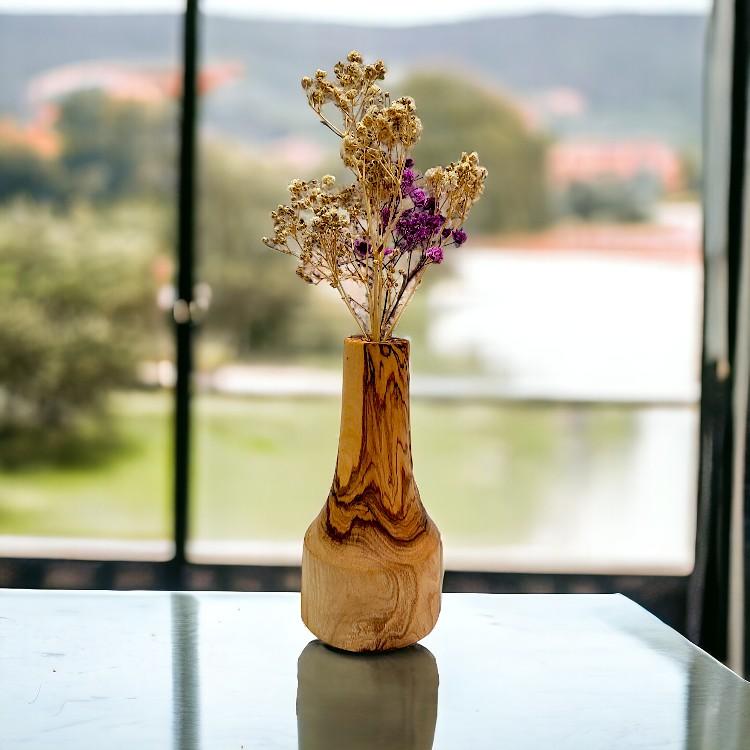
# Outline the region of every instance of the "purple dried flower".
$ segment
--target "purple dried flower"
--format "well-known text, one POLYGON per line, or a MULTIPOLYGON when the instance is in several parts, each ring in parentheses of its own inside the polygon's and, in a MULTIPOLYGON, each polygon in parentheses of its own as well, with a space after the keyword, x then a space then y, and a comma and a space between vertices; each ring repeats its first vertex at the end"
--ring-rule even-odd
POLYGON ((390 219, 390 209, 388 206, 384 206, 381 210, 380 214, 382 226, 386 227, 390 219))
POLYGON ((430 246, 425 252, 425 257, 429 259, 430 261, 438 264, 442 263, 443 259, 443 249, 439 246, 430 246))
POLYGON ((457 229, 454 229, 452 233, 454 242, 457 246, 461 246, 467 239, 467 233, 461 228, 457 229))
POLYGON ((366 257, 369 252, 370 248, 370 244, 365 240, 360 240, 355 243, 354 247, 354 251, 357 256, 362 259, 366 257))
POLYGON ((443 239, 447 238, 451 235, 452 231, 450 228, 446 228, 442 230, 441 235, 443 239))
POLYGON ((410 157, 405 160, 405 167, 411 169, 414 165, 414 160, 410 157))
POLYGON ((423 206, 427 201, 428 197, 426 192, 421 188, 415 188, 410 192, 410 197, 415 206, 423 206))
POLYGON ((398 246, 404 250, 408 251, 425 244, 440 230, 445 220, 444 216, 431 214, 415 208, 406 210, 399 219, 396 226, 396 233, 398 237, 398 246))
POLYGON ((392 247, 387 247, 383 249, 383 254, 384 256, 388 256, 390 255, 394 252, 394 248, 392 247))
POLYGON ((403 196, 408 196, 411 192, 414 186, 415 174, 411 169, 407 168, 402 171, 401 192, 403 196))

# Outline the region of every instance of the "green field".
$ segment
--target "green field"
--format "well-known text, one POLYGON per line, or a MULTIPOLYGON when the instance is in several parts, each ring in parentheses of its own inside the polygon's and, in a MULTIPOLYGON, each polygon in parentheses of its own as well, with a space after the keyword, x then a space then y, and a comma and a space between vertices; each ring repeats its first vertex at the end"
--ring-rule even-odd
MULTIPOLYGON (((422 498, 448 540, 456 542, 500 543, 523 538, 545 507, 545 497, 574 449, 586 462, 610 461, 630 440, 633 416, 626 410, 582 409, 500 404, 443 403, 416 401, 411 412, 415 471, 422 498)), ((195 426, 192 463, 194 494, 192 534, 199 539, 298 539, 327 496, 335 460, 340 405, 336 399, 256 399, 201 395, 195 401, 195 426)), ((51 467, 0 473, 0 534, 110 538, 160 539, 170 537, 169 497, 170 493, 171 397, 166 393, 122 393, 113 399, 115 423, 125 442, 122 450, 102 464, 72 468, 51 467)))

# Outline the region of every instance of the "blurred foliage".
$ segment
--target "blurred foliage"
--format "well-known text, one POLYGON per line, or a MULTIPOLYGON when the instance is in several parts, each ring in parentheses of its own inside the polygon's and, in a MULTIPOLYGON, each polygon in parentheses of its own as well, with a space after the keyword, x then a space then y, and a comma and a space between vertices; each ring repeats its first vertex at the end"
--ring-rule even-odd
MULTIPOLYGON (((270 230, 270 210, 283 199, 292 173, 261 166, 239 144, 206 139, 201 143, 198 194, 198 278, 211 288, 211 305, 202 325, 213 345, 212 362, 268 353, 331 351, 349 331, 346 316, 333 306, 318 303, 321 295, 303 284, 294 274, 294 262, 271 252, 259 239, 270 230)), ((154 215, 151 230, 156 241, 171 247, 174 241, 172 208, 175 188, 174 117, 167 108, 109 99, 100 92, 90 91, 72 94, 62 102, 57 128, 62 148, 58 160, 46 160, 32 153, 0 149, 0 203, 22 196, 54 204, 60 211, 88 202, 101 206, 136 200, 150 203, 154 215)), ((99 231, 104 237, 110 230, 102 216, 99 231)))
POLYGON ((419 73, 403 81, 399 88, 414 98, 424 127, 422 138, 414 153, 417 168, 424 171, 430 167, 457 160, 463 151, 478 151, 481 163, 489 170, 484 196, 473 208, 467 229, 484 233, 491 233, 539 228, 549 220, 545 170, 546 139, 529 129, 514 106, 497 94, 466 79, 448 75, 419 73))
POLYGON ((60 141, 60 152, 58 158, 47 158, 24 146, 0 141, 0 203, 21 197, 68 207, 77 201, 110 202, 126 198, 161 197, 173 198, 176 181, 175 160, 176 156, 174 116, 166 106, 144 106, 135 102, 115 100, 97 91, 85 91, 70 95, 62 101, 55 128, 60 141))
POLYGON ((645 221, 651 218, 653 208, 662 191, 659 181, 649 174, 644 174, 630 180, 603 178, 585 182, 581 181, 572 183, 558 196, 558 209, 560 214, 571 216, 587 221, 598 221, 607 220, 625 223, 645 221))
POLYGON ((154 299, 153 258, 163 249, 155 245, 154 213, 144 209, 122 209, 102 213, 78 208, 63 216, 34 204, 14 203, 0 211, 0 325, 0 441, 3 447, 0 459, 6 465, 22 464, 30 460, 74 459, 78 443, 103 448, 108 441, 105 395, 114 387, 133 383, 136 364, 146 352, 145 343, 158 320, 154 299))
POLYGON ((210 286, 212 292, 210 309, 203 326, 208 337, 226 341, 232 351, 232 357, 335 349, 349 330, 345 327, 346 315, 342 305, 342 315, 332 314, 325 304, 318 304, 321 290, 310 288, 295 275, 296 260, 273 252, 261 242, 262 235, 271 231, 270 209, 286 198, 286 186, 293 176, 280 169, 270 169, 259 164, 236 147, 206 139, 201 147, 199 237, 199 277, 210 286))
POLYGON ((56 160, 44 158, 32 150, 14 143, 4 143, 0 140, 0 203, 13 198, 20 197, 47 202, 59 202, 65 199, 65 183, 60 166, 56 160))
MULTIPOLYGON (((76 93, 61 102, 57 130, 62 150, 57 158, 46 158, 19 146, 0 143, 0 323, 0 463, 8 466, 55 461, 101 460, 121 442, 108 421, 108 394, 116 387, 134 384, 139 362, 170 359, 171 329, 156 303, 157 291, 163 307, 169 305, 175 221, 175 119, 170 107, 113 100, 96 91, 76 93)), ((296 261, 268 250, 259 239, 271 229, 270 210, 286 197, 286 185, 297 171, 285 166, 265 166, 238 143, 204 137, 200 147, 197 230, 197 278, 210 289, 210 304, 200 325, 199 363, 213 367, 238 359, 339 356, 342 337, 353 332, 350 319, 334 290, 307 286, 294 273, 296 261)), ((462 149, 476 149, 490 173, 485 198, 476 205, 468 230, 488 232, 531 229, 543 225, 551 216, 545 186, 545 139, 527 128, 520 114, 499 96, 461 79, 415 74, 402 87, 416 98, 426 131, 415 155, 420 170, 457 159, 462 149)), ((574 185, 559 201, 558 210, 585 218, 643 219, 655 187, 642 181, 631 184, 574 185)), ((424 296, 402 325, 405 334, 426 328, 428 317, 424 296)))
POLYGON ((691 148, 693 149, 686 149, 682 152, 680 157, 682 177, 684 182, 685 190, 690 196, 700 195, 702 188, 702 155, 699 149, 691 148))
POLYGON ((134 102, 112 99, 98 91, 84 91, 70 95, 62 102, 57 128, 62 140, 60 163, 66 182, 66 188, 77 196, 100 200, 111 200, 158 192, 172 194, 175 186, 175 136, 174 115, 164 106, 144 106, 134 102))

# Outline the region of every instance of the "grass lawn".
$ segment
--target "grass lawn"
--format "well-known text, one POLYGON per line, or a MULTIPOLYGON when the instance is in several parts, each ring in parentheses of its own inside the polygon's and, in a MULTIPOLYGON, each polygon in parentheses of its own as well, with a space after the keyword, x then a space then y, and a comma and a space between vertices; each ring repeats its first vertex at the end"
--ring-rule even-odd
MULTIPOLYGON (((571 439, 588 459, 606 458, 629 440, 631 415, 626 411, 498 404, 457 404, 416 401, 411 412, 415 472, 423 500, 449 542, 501 543, 524 538, 544 511, 546 494, 570 453, 571 439)), ((194 499, 192 525, 194 537, 205 539, 299 539, 326 497, 334 467, 339 417, 338 399, 250 399, 203 395, 196 398, 193 455, 194 499)), ((121 453, 96 467, 66 468, 55 467, 0 473, 0 534, 42 535, 153 539, 169 537, 171 397, 168 393, 122 393, 112 399, 117 425, 128 446, 121 453)))

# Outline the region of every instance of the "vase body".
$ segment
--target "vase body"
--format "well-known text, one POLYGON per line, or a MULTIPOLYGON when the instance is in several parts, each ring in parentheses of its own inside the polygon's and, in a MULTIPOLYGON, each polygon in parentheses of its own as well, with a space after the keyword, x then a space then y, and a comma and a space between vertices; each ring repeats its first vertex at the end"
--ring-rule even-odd
POLYGON ((433 629, 439 615, 442 584, 442 546, 439 533, 422 504, 412 471, 409 405, 409 343, 402 338, 376 343, 355 336, 345 340, 344 353, 341 424, 336 468, 331 489, 324 507, 306 532, 303 549, 301 599, 303 622, 323 643, 348 651, 381 651, 413 645, 433 629))

